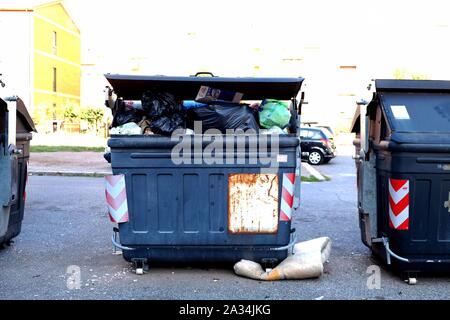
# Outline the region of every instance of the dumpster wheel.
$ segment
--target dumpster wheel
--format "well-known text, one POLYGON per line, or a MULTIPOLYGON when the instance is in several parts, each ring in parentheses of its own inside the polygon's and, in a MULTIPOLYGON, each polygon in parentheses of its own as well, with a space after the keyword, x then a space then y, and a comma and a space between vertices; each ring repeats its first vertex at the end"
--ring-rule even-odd
POLYGON ((136 275, 143 275, 144 273, 143 268, 137 268, 135 271, 136 275))
POLYGON ((417 273, 415 272, 405 272, 404 275, 404 281, 409 285, 416 285, 418 281, 417 278, 417 273))
POLYGON ((148 259, 136 258, 137 259, 132 259, 133 266, 135 274, 138 275, 143 275, 149 271, 149 268, 148 259))
MULTIPOLYGON (((410 263, 410 260, 400 256, 394 253, 390 248, 389 243, 389 239, 385 237, 380 238, 371 240, 374 243, 383 243, 384 246, 386 251, 386 261, 389 266, 391 263, 391 257, 403 262, 410 263)), ((412 285, 413 285, 417 284, 417 280, 416 273, 414 272, 406 272, 404 275, 404 280, 407 284, 412 285)))
POLYGON ((12 240, 8 240, 2 243, 0 243, 0 249, 5 249, 11 246, 13 246, 11 245, 15 242, 12 240))

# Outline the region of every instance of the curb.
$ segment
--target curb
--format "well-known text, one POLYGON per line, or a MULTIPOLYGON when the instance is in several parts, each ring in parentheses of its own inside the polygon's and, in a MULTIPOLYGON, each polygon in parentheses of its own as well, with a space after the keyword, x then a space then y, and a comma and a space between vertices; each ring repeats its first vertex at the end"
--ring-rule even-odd
POLYGON ((325 181, 326 179, 320 172, 315 169, 310 165, 307 163, 302 163, 303 168, 312 176, 316 178, 317 180, 321 181, 325 181))
MULTIPOLYGON (((29 170, 28 173, 29 176, 55 176, 78 177, 104 177, 108 175, 112 175, 112 172, 97 172, 93 171, 91 172, 85 171, 87 172, 69 171, 55 171, 49 170, 45 171, 33 170, 29 170)), ((325 181, 327 179, 322 175, 315 169, 307 163, 302 163, 302 165, 307 172, 312 176, 321 181, 325 181)), ((302 174, 302 176, 308 177, 306 176, 302 174)))
POLYGON ((109 172, 86 172, 64 171, 29 171, 28 174, 30 176, 56 176, 77 177, 104 177, 113 173, 109 172))

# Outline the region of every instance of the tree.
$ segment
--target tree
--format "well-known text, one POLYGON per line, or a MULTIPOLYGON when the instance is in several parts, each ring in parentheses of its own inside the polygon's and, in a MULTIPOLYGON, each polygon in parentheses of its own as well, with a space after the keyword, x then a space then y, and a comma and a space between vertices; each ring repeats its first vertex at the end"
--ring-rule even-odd
POLYGON ((397 69, 395 70, 394 70, 393 74, 394 78, 399 80, 402 79, 407 79, 408 75, 407 77, 407 71, 404 69, 397 69))
POLYGON ((430 78, 427 75, 423 74, 411 74, 411 78, 414 80, 427 80, 430 78))
POLYGON ((404 69, 395 69, 393 73, 395 79, 403 79, 422 80, 426 80, 430 78, 425 74, 409 72, 408 70, 404 69))
POLYGON ((68 106, 70 107, 66 107, 64 111, 64 119, 66 119, 70 121, 71 122, 73 122, 73 120, 78 118, 79 116, 79 114, 75 111, 73 106, 68 106))
POLYGON ((104 115, 104 111, 102 109, 96 108, 88 108, 82 111, 80 118, 87 121, 90 125, 94 124, 95 131, 97 132, 98 130, 98 125, 99 121, 101 121, 104 115))

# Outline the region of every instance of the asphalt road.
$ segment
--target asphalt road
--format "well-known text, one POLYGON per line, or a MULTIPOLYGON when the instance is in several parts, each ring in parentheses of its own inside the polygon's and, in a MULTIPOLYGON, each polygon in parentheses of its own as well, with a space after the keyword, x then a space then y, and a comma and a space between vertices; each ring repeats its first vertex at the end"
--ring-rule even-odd
POLYGON ((53 177, 29 177, 28 196, 22 232, 12 246, 0 251, 0 299, 450 299, 450 277, 420 277, 417 286, 410 286, 402 282, 398 277, 381 267, 381 289, 368 289, 366 284, 368 279, 367 268, 378 263, 361 243, 356 211, 356 196, 354 164, 349 156, 341 156, 318 169, 332 178, 330 182, 304 183, 302 187, 302 205, 294 217, 294 224, 302 241, 321 236, 329 236, 333 242, 332 253, 324 275, 318 279, 294 281, 263 282, 242 278, 235 275, 230 266, 214 267, 155 267, 142 277, 131 272, 131 265, 117 255, 113 255, 110 243, 112 225, 107 218, 104 201, 103 178, 53 177), (70 290, 67 286, 68 266, 78 266, 81 271, 81 289, 70 290))

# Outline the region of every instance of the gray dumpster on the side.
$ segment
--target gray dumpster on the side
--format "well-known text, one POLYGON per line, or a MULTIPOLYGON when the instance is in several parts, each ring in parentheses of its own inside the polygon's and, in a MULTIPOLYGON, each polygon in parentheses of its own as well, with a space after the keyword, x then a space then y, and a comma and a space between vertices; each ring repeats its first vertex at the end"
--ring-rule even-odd
POLYGON ((450 81, 420 80, 387 80, 381 79, 375 81, 375 91, 370 104, 360 103, 355 116, 352 131, 358 135, 355 141, 358 188, 358 208, 362 241, 395 270, 403 272, 409 281, 415 277, 410 274, 430 271, 449 272, 450 264, 450 81))
POLYGON ((21 232, 21 228, 24 212, 25 196, 26 198, 25 188, 27 177, 27 167, 29 156, 29 148, 32 137, 31 131, 36 131, 32 120, 22 100, 16 97, 0 99, 0 245, 8 243, 21 232))

